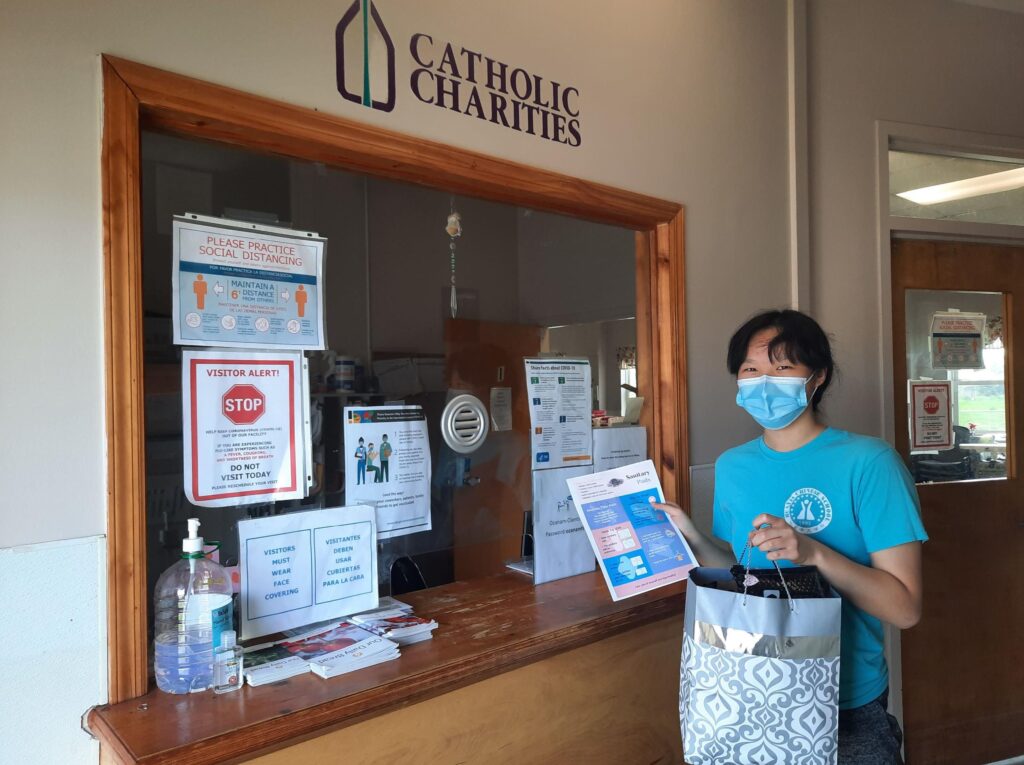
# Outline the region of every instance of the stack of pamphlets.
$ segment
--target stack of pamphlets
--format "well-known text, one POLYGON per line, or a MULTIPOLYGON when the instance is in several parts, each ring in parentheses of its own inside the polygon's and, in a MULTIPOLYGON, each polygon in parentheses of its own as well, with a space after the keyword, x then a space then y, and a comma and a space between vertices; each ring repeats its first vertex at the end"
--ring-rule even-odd
POLYGON ((276 644, 263 644, 244 651, 243 676, 245 681, 254 686, 258 686, 275 682, 309 672, 310 664, 300 657, 295 655, 282 645, 276 644))
POLYGON ((310 671, 326 679, 396 658, 401 654, 396 643, 348 621, 318 626, 311 630, 268 645, 256 646, 246 651, 244 662, 244 675, 248 683, 255 686, 270 683, 310 671))
POLYGON ((380 608, 350 617, 352 622, 379 636, 396 642, 402 646, 432 639, 433 630, 438 626, 436 621, 414 615, 411 608, 399 601, 395 601, 396 606, 380 608))

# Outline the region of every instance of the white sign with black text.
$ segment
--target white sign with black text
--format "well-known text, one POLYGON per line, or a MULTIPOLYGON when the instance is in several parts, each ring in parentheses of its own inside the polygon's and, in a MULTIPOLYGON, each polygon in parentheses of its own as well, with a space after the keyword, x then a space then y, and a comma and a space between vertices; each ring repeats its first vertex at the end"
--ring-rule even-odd
POLYGON ((281 515, 238 522, 241 580, 241 638, 248 639, 376 608, 378 604, 375 513, 372 507, 352 506, 281 515))

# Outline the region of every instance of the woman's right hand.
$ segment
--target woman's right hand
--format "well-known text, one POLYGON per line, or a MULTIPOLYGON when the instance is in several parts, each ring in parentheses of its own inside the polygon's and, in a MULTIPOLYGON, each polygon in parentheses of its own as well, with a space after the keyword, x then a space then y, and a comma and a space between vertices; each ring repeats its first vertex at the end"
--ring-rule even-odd
POLYGON ((651 502, 651 506, 656 509, 665 512, 680 532, 688 539, 692 536, 695 529, 691 518, 678 504, 666 502, 662 503, 651 502))

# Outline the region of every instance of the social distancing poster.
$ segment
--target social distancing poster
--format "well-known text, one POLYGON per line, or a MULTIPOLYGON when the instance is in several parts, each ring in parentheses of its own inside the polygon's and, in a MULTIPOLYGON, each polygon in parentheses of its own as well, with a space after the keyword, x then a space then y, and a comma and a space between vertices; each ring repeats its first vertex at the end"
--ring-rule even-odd
POLYGON ((184 454, 184 490, 189 501, 197 506, 217 507, 304 498, 309 488, 311 463, 309 423, 308 371, 302 352, 249 352, 220 350, 198 351, 183 351, 182 375, 184 454))
POLYGON ((313 233, 189 215, 174 217, 172 286, 174 343, 178 345, 316 350, 325 348, 323 305, 323 259, 326 240, 313 233))

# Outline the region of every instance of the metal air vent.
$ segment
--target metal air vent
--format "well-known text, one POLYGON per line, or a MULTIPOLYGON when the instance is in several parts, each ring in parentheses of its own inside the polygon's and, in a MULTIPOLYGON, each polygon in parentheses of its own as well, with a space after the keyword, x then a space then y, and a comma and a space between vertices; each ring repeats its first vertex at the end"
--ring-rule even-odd
POLYGON ((441 419, 441 432, 446 444, 454 451, 461 454, 468 454, 477 450, 484 441, 489 431, 489 415, 484 405, 477 397, 467 394, 462 394, 452 399, 444 409, 441 419))

